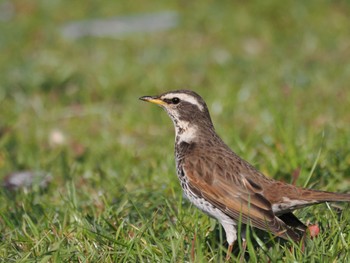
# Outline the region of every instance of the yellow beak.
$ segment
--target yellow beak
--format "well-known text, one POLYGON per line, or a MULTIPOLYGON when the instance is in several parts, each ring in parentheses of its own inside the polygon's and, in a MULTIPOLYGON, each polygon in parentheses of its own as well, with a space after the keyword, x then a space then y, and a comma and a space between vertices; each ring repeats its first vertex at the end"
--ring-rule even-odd
POLYGON ((160 105, 166 105, 166 103, 157 97, 145 96, 141 97, 138 99, 145 101, 160 105))

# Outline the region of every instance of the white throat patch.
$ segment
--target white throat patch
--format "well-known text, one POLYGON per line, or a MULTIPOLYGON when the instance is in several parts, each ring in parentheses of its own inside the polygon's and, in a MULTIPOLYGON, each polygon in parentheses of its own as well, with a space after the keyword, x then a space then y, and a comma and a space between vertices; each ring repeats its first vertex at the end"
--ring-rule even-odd
POLYGON ((181 123, 178 123, 179 127, 176 127, 176 137, 177 137, 179 142, 185 142, 190 143, 194 141, 197 133, 197 126, 193 125, 189 125, 189 122, 182 121, 181 123))

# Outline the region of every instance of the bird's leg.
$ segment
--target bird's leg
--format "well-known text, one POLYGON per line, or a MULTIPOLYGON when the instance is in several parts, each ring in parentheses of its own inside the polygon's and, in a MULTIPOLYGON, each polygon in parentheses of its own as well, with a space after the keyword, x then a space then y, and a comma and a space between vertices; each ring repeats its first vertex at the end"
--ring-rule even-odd
POLYGON ((228 261, 230 258, 234 244, 237 239, 237 231, 235 225, 235 223, 232 219, 228 218, 224 219, 226 220, 221 220, 220 222, 224 229, 226 234, 227 243, 229 244, 227 251, 226 257, 226 261, 228 261))
POLYGON ((196 236, 196 232, 195 232, 192 240, 192 244, 190 245, 192 245, 191 250, 191 261, 194 262, 195 258, 195 250, 196 236))
POLYGON ((246 236, 246 227, 247 227, 246 225, 242 225, 241 230, 242 245, 242 249, 240 259, 240 263, 242 263, 243 262, 246 249, 247 245, 246 236))
POLYGON ((234 242, 230 244, 229 245, 227 251, 226 257, 225 260, 228 261, 230 260, 231 255, 234 243, 234 242))
POLYGON ((242 250, 240 258, 240 263, 242 263, 244 261, 244 257, 246 249, 247 243, 246 239, 243 239, 242 242, 242 250))
POLYGON ((306 246, 305 242, 306 236, 306 231, 301 238, 300 243, 301 241, 301 250, 304 254, 305 250, 305 244, 306 246))

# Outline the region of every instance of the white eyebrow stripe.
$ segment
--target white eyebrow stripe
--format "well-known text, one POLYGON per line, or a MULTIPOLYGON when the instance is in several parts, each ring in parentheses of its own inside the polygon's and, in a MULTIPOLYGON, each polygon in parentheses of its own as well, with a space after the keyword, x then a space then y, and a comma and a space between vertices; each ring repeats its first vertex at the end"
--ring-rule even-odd
POLYGON ((197 99, 190 95, 181 93, 178 94, 174 93, 169 93, 171 94, 167 94, 161 98, 164 99, 171 99, 175 97, 179 98, 181 100, 186 101, 192 104, 197 106, 202 112, 204 108, 203 107, 197 100, 197 99))

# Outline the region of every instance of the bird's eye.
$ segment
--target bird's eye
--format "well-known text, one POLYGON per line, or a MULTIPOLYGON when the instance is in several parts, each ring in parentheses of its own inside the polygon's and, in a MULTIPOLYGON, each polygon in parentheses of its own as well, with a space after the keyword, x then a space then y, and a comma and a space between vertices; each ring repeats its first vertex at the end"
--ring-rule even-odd
POLYGON ((173 104, 178 104, 180 101, 180 99, 176 97, 174 98, 172 98, 171 101, 173 104))

